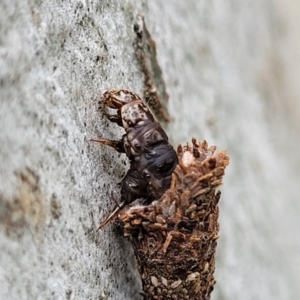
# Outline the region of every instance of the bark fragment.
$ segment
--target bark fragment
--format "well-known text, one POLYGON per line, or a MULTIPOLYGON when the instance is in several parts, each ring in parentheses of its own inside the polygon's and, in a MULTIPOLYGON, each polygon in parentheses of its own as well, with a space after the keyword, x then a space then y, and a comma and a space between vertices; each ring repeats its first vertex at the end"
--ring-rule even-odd
POLYGON ((144 90, 144 98, 147 105, 151 108, 158 120, 167 123, 172 120, 168 111, 167 106, 169 96, 166 90, 166 86, 163 77, 162 71, 159 64, 157 59, 156 46, 156 42, 152 39, 151 35, 146 26, 143 14, 138 14, 136 20, 134 27, 136 34, 136 54, 137 58, 140 63, 141 67, 141 71, 143 72, 145 77, 144 82, 145 87, 144 90))

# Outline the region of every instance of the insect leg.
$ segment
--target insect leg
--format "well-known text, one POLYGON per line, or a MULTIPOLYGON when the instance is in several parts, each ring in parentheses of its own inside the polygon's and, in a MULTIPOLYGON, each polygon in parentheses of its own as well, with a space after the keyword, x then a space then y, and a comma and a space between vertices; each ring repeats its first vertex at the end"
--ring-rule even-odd
POLYGON ((90 139, 89 141, 96 142, 104 145, 109 146, 113 148, 117 151, 121 153, 125 153, 125 151, 123 142, 123 138, 120 140, 112 140, 101 138, 102 139, 95 138, 94 139, 90 139))
POLYGON ((146 182, 141 178, 140 177, 137 171, 133 169, 129 169, 127 173, 121 182, 121 198, 122 202, 118 205, 117 205, 109 216, 99 225, 98 229, 102 229, 105 226, 111 221, 117 218, 118 215, 121 210, 127 205, 139 198, 146 195, 147 189, 146 182))
POLYGON ((111 122, 116 123, 120 126, 123 127, 123 125, 121 117, 117 114, 111 114, 106 111, 104 111, 104 114, 111 122))
POLYGON ((123 201, 122 203, 118 205, 108 217, 102 222, 101 223, 98 228, 98 230, 102 229, 105 226, 111 221, 115 219, 118 215, 119 212, 127 205, 126 201, 123 201))

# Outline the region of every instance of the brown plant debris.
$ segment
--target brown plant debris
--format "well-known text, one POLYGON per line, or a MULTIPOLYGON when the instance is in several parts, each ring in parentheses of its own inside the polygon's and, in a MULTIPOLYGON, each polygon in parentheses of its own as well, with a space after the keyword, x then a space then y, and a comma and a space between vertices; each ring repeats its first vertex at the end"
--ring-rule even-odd
POLYGON ((138 14, 134 26, 134 30, 136 33, 136 55, 140 63, 142 72, 143 72, 145 77, 144 82, 145 87, 144 92, 144 99, 147 104, 152 110, 157 118, 161 121, 165 122, 169 122, 171 119, 167 109, 167 104, 169 96, 166 91, 166 86, 163 78, 162 71, 157 60, 156 47, 156 43, 152 38, 147 28, 142 14, 138 14))
POLYGON ((218 219, 219 211, 218 204, 221 193, 215 189, 222 184, 222 179, 226 167, 230 162, 225 150, 215 154, 216 146, 209 147, 205 140, 201 143, 192 138, 192 145, 179 146, 177 152, 179 163, 173 172, 171 186, 159 200, 153 201, 150 205, 142 206, 134 206, 120 213, 119 218, 124 226, 124 236, 130 236, 137 260, 139 269, 142 279, 143 289, 147 299, 209 299, 215 283, 214 275, 215 263, 215 252, 217 244, 219 226, 218 219))

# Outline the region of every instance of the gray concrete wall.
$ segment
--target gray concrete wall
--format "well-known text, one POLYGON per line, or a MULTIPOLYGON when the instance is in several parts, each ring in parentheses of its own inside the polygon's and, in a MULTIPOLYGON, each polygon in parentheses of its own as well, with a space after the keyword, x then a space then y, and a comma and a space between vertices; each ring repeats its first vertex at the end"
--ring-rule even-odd
POLYGON ((134 40, 133 25, 136 14, 143 11, 149 30, 157 44, 158 60, 161 66, 169 95, 169 111, 174 120, 168 127, 168 132, 174 144, 186 142, 192 135, 228 151, 232 160, 222 189, 221 210, 221 236, 218 248, 217 283, 212 299, 273 299, 298 299, 300 271, 299 202, 300 158, 298 152, 300 125, 299 83, 300 39, 298 35, 300 6, 295 0, 229 1, 70 1, 15 1, 1 0, 0 5, 0 267, 0 299, 139 299, 140 285, 130 244, 125 240, 114 226, 110 225, 101 232, 96 232, 96 227, 118 199, 118 183, 126 169, 126 158, 106 148, 86 142, 91 137, 116 137, 122 135, 122 130, 108 122, 99 114, 97 101, 102 92, 112 87, 129 89, 141 94, 143 89, 143 77, 134 54, 134 40))

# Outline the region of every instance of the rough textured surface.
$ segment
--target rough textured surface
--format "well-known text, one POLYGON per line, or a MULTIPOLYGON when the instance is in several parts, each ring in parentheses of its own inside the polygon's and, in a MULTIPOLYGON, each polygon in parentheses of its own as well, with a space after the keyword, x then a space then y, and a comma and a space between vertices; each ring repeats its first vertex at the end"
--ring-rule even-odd
POLYGON ((133 45, 133 20, 138 11, 130 0, 121 5, 110 1, 92 2, 73 1, 69 3, 50 1, 1 1, 0 7, 1 53, 0 71, 1 83, 0 125, 1 129, 0 140, 1 177, 0 182, 0 222, 1 226, 0 251, 0 299, 137 299, 140 287, 130 244, 112 227, 100 233, 96 231, 99 221, 111 208, 118 195, 119 189, 117 185, 125 171, 124 163, 125 157, 117 157, 112 151, 86 141, 92 137, 101 136, 104 127, 109 126, 105 133, 108 137, 122 132, 116 126, 112 126, 98 112, 98 100, 103 91, 112 87, 125 87, 138 91, 142 89, 142 81, 135 58, 133 45))
POLYGON ((99 233, 95 228, 112 207, 119 194, 117 184, 126 170, 124 166, 125 157, 117 154, 108 149, 85 142, 92 137, 120 137, 121 130, 101 117, 97 109, 97 98, 106 90, 114 87, 128 89, 141 95, 143 90, 143 77, 134 53, 134 17, 139 11, 144 13, 149 31, 157 46, 157 58, 163 72, 169 98, 169 113, 174 120, 167 129, 174 144, 186 142, 192 135, 228 151, 232 162, 226 177, 220 212, 221 236, 217 251, 216 274, 217 284, 211 299, 298 299, 300 291, 298 280, 300 276, 299 201, 300 159, 298 153, 299 137, 300 95, 299 84, 300 40, 298 36, 300 6, 295 0, 229 1, 107 1, 13 1, 3 0, 0 4, 0 185, 0 299, 139 299, 140 286, 130 246, 112 224, 99 233))

